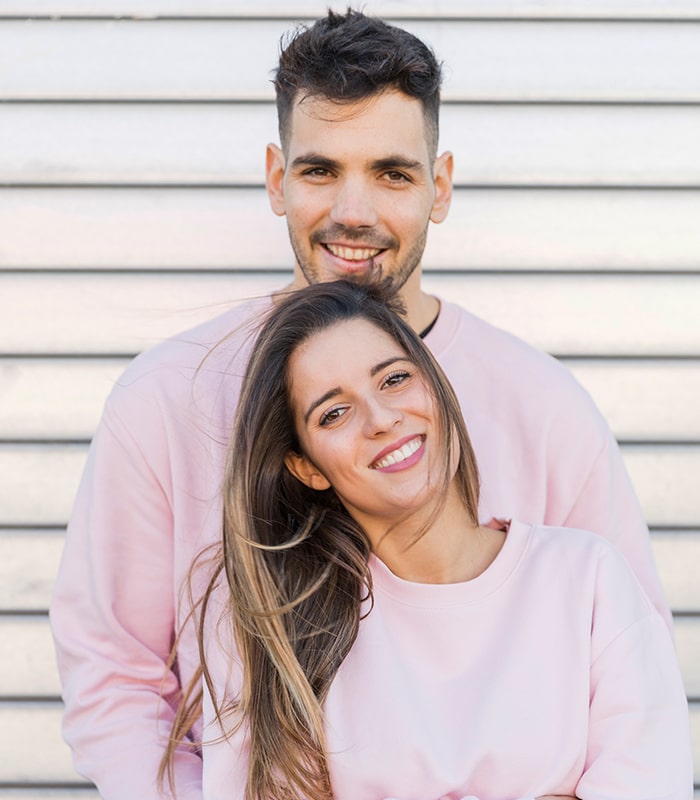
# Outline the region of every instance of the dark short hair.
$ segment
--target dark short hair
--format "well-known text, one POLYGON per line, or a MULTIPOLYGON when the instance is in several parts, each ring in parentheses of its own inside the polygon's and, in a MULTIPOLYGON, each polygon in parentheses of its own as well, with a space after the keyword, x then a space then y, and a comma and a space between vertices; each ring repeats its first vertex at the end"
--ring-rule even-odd
POLYGON ((441 67, 431 49, 413 34, 355 10, 349 9, 344 15, 332 11, 309 27, 301 26, 288 37, 283 37, 281 55, 274 79, 280 140, 284 148, 288 146, 292 110, 299 97, 319 97, 339 103, 350 103, 376 96, 386 90, 397 90, 422 102, 429 148, 432 154, 436 153, 438 144, 441 67))

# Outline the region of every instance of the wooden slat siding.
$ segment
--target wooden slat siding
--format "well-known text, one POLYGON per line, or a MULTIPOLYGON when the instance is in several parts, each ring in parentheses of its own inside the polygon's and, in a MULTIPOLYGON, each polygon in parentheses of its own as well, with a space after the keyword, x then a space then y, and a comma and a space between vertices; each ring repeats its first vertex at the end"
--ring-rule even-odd
MULTIPOLYGON (((6 616, 0 616, 0 650, 4 655, 0 662, 0 684, 3 697, 7 699, 27 698, 56 699, 60 697, 61 689, 55 663, 53 642, 47 617, 6 616)), ((676 648, 687 695, 696 699, 700 698, 700 616, 678 618, 675 623, 675 634, 676 648)))
POLYGON ((105 398, 127 365, 128 359, 61 358, 43 359, 6 359, 0 358, 0 440, 66 440, 87 439, 91 437, 98 422, 105 398))
MULTIPOLYGON (((264 143, 277 140, 274 105, 239 104, 59 104, 23 103, 0 105, 0 182, 7 184, 106 184, 207 185, 264 184, 264 143)), ((611 186, 700 187, 700 106, 604 106, 476 104, 444 107, 441 119, 441 147, 455 152, 455 184, 462 186, 611 186)))
MULTIPOLYGON (((50 599, 63 548, 66 529, 60 527, 51 529, 8 529, 0 530, 0 611, 4 613, 46 613, 49 607, 50 599)), ((0 681, 0 695, 5 691, 0 681)))
MULTIPOLYGON (((73 782, 78 780, 73 769, 68 749, 60 738, 60 725, 61 705, 57 702, 17 703, 5 702, 0 704, 0 751, 6 753, 12 751, 16 757, 0 761, 0 783, 38 782, 73 782)), ((700 703, 690 703, 690 714, 696 783, 700 784, 700 703)))
MULTIPOLYGON (((4 359, 0 359, 0 440, 46 440, 55 441, 88 439, 94 431, 106 396, 129 362, 123 358, 18 358, 4 359)), ((619 439, 669 442, 700 441, 700 414, 697 407, 700 394, 700 359, 676 360, 634 360, 614 358, 604 359, 564 360, 565 364, 591 395, 619 439)))
MULTIPOLYGON (((165 100, 211 100, 272 99, 274 92, 268 76, 277 59, 277 42, 291 24, 288 19, 246 20, 241 18, 228 21, 77 21, 55 20, 35 21, 29 25, 21 20, 0 22, 0 98, 15 100, 165 100)), ((563 22, 454 20, 449 25, 428 19, 401 24, 435 46, 448 66, 442 94, 446 101, 596 101, 695 102, 700 100, 700 24, 651 23, 563 22)))
MULTIPOLYGON (((697 579, 697 565, 700 565, 700 529, 690 530, 666 530, 658 528, 652 530, 651 538, 653 554, 670 609, 680 613, 700 613, 700 583, 697 579)), ((700 661, 694 666, 700 669, 700 661)))
MULTIPOLYGON (((426 273, 425 289, 461 304, 495 325, 512 332, 544 350, 563 356, 698 356, 700 352, 700 274, 600 274, 580 274, 426 273)), ((156 341, 209 318, 240 301, 284 285, 291 273, 201 273, 117 274, 0 272, 0 354, 128 354, 137 352, 156 341), (32 325, 27 325, 27 309, 31 309, 32 325)))
MULTIPOLYGON (((559 0, 544 3, 540 0, 432 0, 370 0, 362 5, 368 13, 407 19, 439 16, 445 19, 471 17, 535 18, 599 19, 700 19, 700 10, 696 0, 590 0, 559 0)), ((170 17, 256 17, 264 15, 296 18, 323 14, 327 6, 342 10, 347 4, 320 0, 265 0, 264 4, 254 5, 246 0, 142 0, 112 0, 98 4, 90 0, 3 0, 0 16, 44 16, 113 17, 132 16, 146 18, 161 16, 170 17)))
MULTIPOLYGON (((73 444, 0 444, 0 525, 10 526, 55 525, 64 523, 68 518, 87 453, 87 445, 73 444)), ((697 477, 700 472, 700 444, 686 445, 631 445, 623 445, 623 455, 649 524, 656 526, 691 527, 700 524, 700 497, 697 491, 697 477)))
MULTIPOLYGON (((272 215, 264 189, 144 188, 0 188, 0 220, 4 223, 0 243, 0 268, 52 270, 66 268, 96 271, 109 268, 122 270, 289 269, 290 251, 285 221, 272 215), (83 235, 87 226, 92 236, 83 235)), ((425 259, 425 270, 540 271, 697 271, 700 259, 700 190, 640 190, 457 189, 447 222, 431 227, 425 259)))
POLYGON ((588 360, 563 362, 590 393, 618 439, 654 441, 700 441, 700 413, 698 409, 700 398, 700 359, 684 361, 632 361, 620 359, 602 361, 588 360))

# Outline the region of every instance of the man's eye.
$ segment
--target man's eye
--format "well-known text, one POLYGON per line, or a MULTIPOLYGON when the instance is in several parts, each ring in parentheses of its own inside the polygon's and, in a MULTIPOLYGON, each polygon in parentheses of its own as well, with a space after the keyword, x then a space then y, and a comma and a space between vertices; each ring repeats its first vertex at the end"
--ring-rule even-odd
POLYGON ((406 182, 410 181, 409 177, 403 173, 398 171, 393 170, 385 173, 385 177, 391 182, 395 183, 406 182))
POLYGON ((320 167, 317 167, 306 170, 304 173, 304 175, 312 177, 326 177, 330 174, 328 169, 320 167))

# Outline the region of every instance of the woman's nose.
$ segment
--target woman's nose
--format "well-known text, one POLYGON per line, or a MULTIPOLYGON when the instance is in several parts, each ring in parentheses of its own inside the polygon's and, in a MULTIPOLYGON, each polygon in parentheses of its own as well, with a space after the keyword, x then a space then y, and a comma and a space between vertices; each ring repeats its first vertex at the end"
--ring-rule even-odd
POLYGON ((392 405, 381 400, 374 399, 367 403, 366 429, 367 435, 373 437, 388 431, 400 423, 402 416, 401 412, 392 405))

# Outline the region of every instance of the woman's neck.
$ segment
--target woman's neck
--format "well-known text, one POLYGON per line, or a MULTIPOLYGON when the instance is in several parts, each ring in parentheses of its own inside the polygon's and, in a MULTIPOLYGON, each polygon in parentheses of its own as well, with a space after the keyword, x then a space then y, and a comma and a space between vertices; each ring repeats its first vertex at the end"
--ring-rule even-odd
POLYGON ((382 537, 370 536, 373 551, 396 576, 408 581, 433 584, 465 582, 476 577, 486 570, 498 554, 505 540, 505 532, 479 526, 475 526, 457 493, 450 492, 442 509, 420 538, 421 524, 412 518, 399 524, 382 537))

